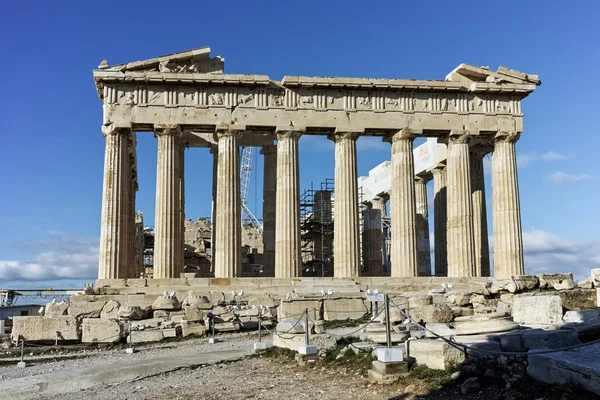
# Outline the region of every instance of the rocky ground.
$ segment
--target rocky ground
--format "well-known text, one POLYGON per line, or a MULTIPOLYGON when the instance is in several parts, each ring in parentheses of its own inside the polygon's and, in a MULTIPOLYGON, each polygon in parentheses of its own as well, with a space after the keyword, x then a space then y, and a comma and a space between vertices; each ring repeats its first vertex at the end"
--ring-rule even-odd
MULTIPOLYGON (((528 379, 524 373, 524 360, 485 360, 467 365, 454 374, 422 368, 414 368, 409 376, 392 385, 384 386, 369 383, 364 376, 370 362, 368 355, 355 356, 350 350, 342 357, 337 357, 339 350, 311 366, 299 367, 287 351, 276 351, 260 356, 249 357, 240 361, 209 365, 197 368, 180 370, 111 386, 98 387, 75 393, 50 396, 38 396, 38 400, 46 399, 77 400, 82 398, 126 400, 147 399, 278 399, 290 397, 310 399, 337 400, 341 398, 364 399, 536 399, 557 400, 594 399, 593 395, 539 384, 528 379), (466 395, 460 390, 468 378, 476 381, 479 386, 466 395)), ((221 336, 223 341, 216 344, 209 344, 202 338, 138 346, 138 352, 133 355, 126 355, 121 347, 94 349, 90 347, 73 350, 34 348, 29 349, 26 358, 31 365, 24 369, 16 368, 11 354, 0 354, 0 379, 9 379, 65 370, 85 366, 112 364, 136 359, 140 362, 167 355, 188 354, 192 352, 209 352, 216 349, 251 348, 256 339, 255 334, 237 333, 221 336)))

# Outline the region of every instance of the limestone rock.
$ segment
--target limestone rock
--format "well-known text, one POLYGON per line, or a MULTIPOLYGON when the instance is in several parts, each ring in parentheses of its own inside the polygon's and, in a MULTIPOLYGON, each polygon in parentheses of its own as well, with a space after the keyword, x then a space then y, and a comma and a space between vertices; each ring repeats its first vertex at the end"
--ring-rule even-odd
POLYGON ((192 335, 201 336, 205 335, 206 331, 206 327, 204 325, 198 324, 187 324, 184 326, 182 326, 182 336, 185 337, 192 335))
POLYGON ((151 319, 146 319, 133 321, 133 319, 130 323, 132 331, 133 330, 139 330, 151 328, 151 329, 155 329, 160 327, 164 324, 165 320, 161 318, 153 318, 151 319))
POLYGON ((419 295, 410 296, 409 299, 409 308, 412 309, 420 306, 433 304, 433 299, 431 295, 423 295, 419 294, 419 295))
MULTIPOLYGON (((390 307, 389 313, 390 315, 390 324, 393 325, 402 323, 406 318, 402 313, 401 310, 396 307, 390 307)), ((380 315, 380 323, 382 324, 386 324, 386 316, 385 311, 382 311, 380 315)))
POLYGON ((203 309, 201 309, 196 305, 186 305, 185 307, 184 305, 185 317, 186 317, 188 321, 195 322, 201 321, 205 318, 205 313, 203 309))
POLYGON ((119 342, 123 336, 123 326, 117 319, 91 318, 84 318, 82 322, 82 343, 92 343, 96 342, 101 343, 112 343, 119 342))
POLYGON ((570 290, 575 288, 579 286, 578 285, 573 279, 566 279, 562 281, 562 282, 554 284, 554 289, 559 290, 570 290))
POLYGON ((133 342, 134 344, 137 343, 154 342, 163 340, 164 338, 162 330, 142 330, 140 331, 132 331, 130 335, 127 338, 127 342, 129 343, 133 342))
POLYGON ((453 304, 457 306, 465 306, 471 303, 471 293, 469 292, 451 292, 446 295, 446 296, 451 304, 453 304))
POLYGON ((466 380, 462 383, 460 387, 461 389, 461 393, 464 395, 470 394, 476 392, 480 390, 480 385, 477 377, 471 377, 466 380))
POLYGON ((280 305, 278 308, 278 319, 295 318, 299 318, 304 312, 307 307, 311 316, 316 309, 318 318, 321 319, 321 312, 323 303, 323 299, 297 299, 289 300, 285 299, 287 300, 282 300, 280 305))
POLYGON ((600 268, 593 268, 595 269, 591 269, 591 278, 594 283, 594 287, 598 288, 599 286, 600 288, 600 268))
POLYGON ((328 298, 323 301, 323 310, 324 320, 330 321, 337 320, 354 320, 363 318, 368 313, 368 309, 362 298, 328 298))
MULTIPOLYGON (((290 349, 297 352, 299 347, 305 345, 305 334, 296 334, 294 335, 273 335, 273 346, 290 349)), ((335 348, 337 344, 337 341, 335 336, 328 334, 315 334, 310 336, 309 341, 310 345, 314 345, 320 350, 330 350, 335 348)))
POLYGON ((557 292, 562 301, 562 306, 567 310, 576 310, 595 309, 597 306, 597 295, 595 289, 578 289, 566 290, 557 292))
POLYGON ((539 287, 543 289, 548 288, 554 288, 556 289, 555 285, 560 285, 563 281, 568 280, 573 280, 573 276, 571 272, 567 274, 540 274, 536 275, 540 281, 539 287))
POLYGON ((66 315, 69 307, 69 303, 61 301, 62 302, 51 302, 46 304, 44 314, 46 316, 57 316, 66 315))
POLYGON ((494 279, 490 288, 490 293, 493 294, 498 293, 503 290, 505 290, 511 293, 516 293, 536 288, 540 282, 536 276, 512 276, 504 278, 498 278, 494 279))
POLYGON ((590 289, 594 288, 594 282, 592 278, 587 278, 587 279, 583 281, 578 282, 577 281, 578 287, 585 289, 590 289))
MULTIPOLYGON (((289 319, 287 320, 279 321, 276 327, 276 331, 280 333, 293 334, 302 333, 306 332, 306 325, 304 320, 295 320, 289 319)), ((314 331, 313 323, 309 321, 308 325, 309 333, 314 331)))
POLYGON ((99 318, 102 310, 106 303, 105 301, 100 301, 84 302, 86 301, 78 302, 80 301, 71 303, 68 309, 68 315, 83 319, 84 318, 99 318))
POLYGON ((563 317, 563 323, 575 323, 596 324, 600 324, 600 309, 596 309, 594 310, 566 311, 563 317))
POLYGON ((521 295, 515 296, 513 304, 512 315, 515 322, 521 324, 557 324, 562 322, 563 306, 560 296, 554 295, 532 296, 521 295))
POLYGON ((491 294, 490 291, 492 285, 492 281, 483 281, 485 282, 471 280, 468 284, 470 292, 482 295, 487 295, 491 294))
POLYGON ((440 323, 451 322, 453 319, 452 309, 448 306, 444 304, 435 304, 431 305, 426 305, 415 308, 409 311, 412 318, 418 322, 431 323, 440 323))
POLYGON ((119 309, 121 304, 117 301, 113 300, 109 300, 104 306, 101 311, 100 317, 104 319, 105 318, 109 319, 112 318, 118 318, 119 309))
POLYGON ((215 331, 220 332, 239 331, 240 327, 239 323, 235 322, 227 322, 215 323, 214 326, 215 331))
POLYGON ((181 310, 181 304, 176 296, 163 295, 158 297, 152 304, 152 310, 181 310))
POLYGON ((432 369, 444 370, 453 366, 461 364, 465 361, 465 356, 464 352, 442 340, 436 339, 417 339, 409 342, 410 350, 410 356, 415 358, 415 362, 420 365, 424 365, 432 369))
POLYGON ((195 306, 199 309, 205 310, 212 308, 212 304, 210 300, 207 296, 201 295, 191 291, 188 295, 184 300, 182 304, 184 306, 195 306))
POLYGON ((118 314, 118 319, 129 320, 141 320, 147 317, 148 311, 138 306, 125 305, 119 309, 118 314))
POLYGON ((468 307, 451 306, 452 314, 456 319, 456 317, 465 316, 469 316, 474 314, 474 310, 472 308, 468 307))
POLYGON ((57 332, 59 332, 59 340, 80 341, 79 330, 79 320, 73 316, 55 316, 51 317, 45 316, 27 316, 25 317, 13 317, 13 324, 11 338, 15 342, 21 337, 27 341, 54 341, 57 336, 57 332))

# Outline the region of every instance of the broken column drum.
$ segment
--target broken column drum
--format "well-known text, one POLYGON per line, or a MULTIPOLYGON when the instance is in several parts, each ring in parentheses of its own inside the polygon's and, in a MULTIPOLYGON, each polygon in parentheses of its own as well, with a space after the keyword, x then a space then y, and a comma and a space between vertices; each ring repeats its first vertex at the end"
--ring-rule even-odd
MULTIPOLYGON (((134 218, 137 183, 136 136, 154 132, 158 143, 155 225, 154 278, 178 278, 184 267, 184 149, 190 147, 212 147, 215 159, 212 257, 215 278, 243 277, 241 253, 241 215, 239 146, 272 146, 275 135, 279 136, 276 160, 271 148, 265 153, 264 226, 265 271, 283 279, 302 276, 300 250, 298 135, 327 135, 335 141, 334 256, 334 277, 347 278, 359 276, 361 269, 356 143, 361 135, 387 137, 392 143, 389 187, 364 192, 360 200, 372 203, 372 210, 382 210, 373 200, 390 193, 391 277, 417 277, 419 264, 416 219, 432 211, 422 209, 427 202, 421 187, 417 196, 415 182, 415 166, 412 141, 417 137, 435 137, 448 142, 447 160, 437 160, 426 172, 434 175, 435 256, 435 275, 445 275, 447 254, 448 276, 468 276, 487 275, 485 256, 485 206, 479 159, 471 161, 469 138, 475 135, 479 141, 492 143, 492 199, 495 245, 495 276, 517 275, 524 273, 515 143, 523 129, 521 102, 540 85, 539 77, 502 67, 495 71, 462 63, 441 80, 338 78, 286 76, 279 82, 264 75, 223 74, 224 59, 210 56, 210 48, 200 48, 171 55, 112 66, 105 61, 94 71, 94 79, 103 107, 102 131, 106 138, 101 228, 98 270, 99 284, 112 284, 106 280, 132 278, 136 273, 134 218), (446 183, 443 170, 435 171, 435 164, 445 162, 446 183)), ((377 257, 374 265, 365 270, 370 274, 384 274, 377 257)), ((423 226, 420 231, 424 243, 429 229, 423 226)), ((378 242, 369 250, 379 251, 378 242)))

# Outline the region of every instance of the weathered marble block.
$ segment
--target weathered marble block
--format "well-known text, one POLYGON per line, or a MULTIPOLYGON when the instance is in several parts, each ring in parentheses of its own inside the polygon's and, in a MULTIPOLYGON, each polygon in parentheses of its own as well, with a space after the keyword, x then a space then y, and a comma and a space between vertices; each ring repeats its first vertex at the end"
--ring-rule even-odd
POLYGON ((68 309, 68 315, 73 316, 79 318, 100 318, 101 312, 107 301, 94 301, 92 302, 75 302, 71 303, 68 309))
POLYGON ((55 316, 51 317, 43 316, 27 316, 25 317, 14 317, 11 338, 15 342, 21 337, 28 341, 54 341, 59 333, 59 340, 80 341, 79 328, 79 322, 77 318, 73 316, 55 316))
POLYGON ((92 343, 96 342, 101 343, 112 343, 119 342, 123 336, 123 326, 121 322, 115 319, 91 318, 84 318, 82 322, 82 343, 92 343))
POLYGON ((368 310, 362 298, 328 298, 323 301, 324 320, 330 321, 337 320, 345 320, 349 319, 354 320, 363 318, 368 312, 368 310))
POLYGON ((409 347, 409 353, 411 357, 414 357, 417 364, 424 365, 432 369, 444 370, 451 367, 451 366, 460 364, 465 361, 465 356, 464 352, 439 339, 418 339, 410 342, 409 347))
POLYGON ((537 296, 525 295, 515 296, 513 302, 512 315, 515 322, 521 324, 557 324, 562 322, 563 306, 560 295, 543 295, 537 296))

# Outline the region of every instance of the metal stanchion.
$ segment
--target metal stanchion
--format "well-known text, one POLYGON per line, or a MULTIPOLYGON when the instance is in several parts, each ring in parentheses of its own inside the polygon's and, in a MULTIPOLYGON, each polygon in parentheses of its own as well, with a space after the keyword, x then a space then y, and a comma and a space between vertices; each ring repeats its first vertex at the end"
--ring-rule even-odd
POLYGON ((26 363, 24 361, 24 338, 21 336, 19 336, 19 337, 21 341, 21 357, 20 361, 17 365, 17 367, 21 368, 25 368, 26 367, 26 363))
POLYGON ((131 326, 131 322, 130 321, 128 329, 129 335, 129 345, 125 352, 128 354, 133 354, 135 351, 133 347, 133 338, 132 333, 133 331, 131 326))
POLYGON ((387 348, 391 348, 391 328, 390 319, 389 302, 389 298, 387 294, 385 294, 384 297, 385 314, 386 322, 386 336, 387 348))
POLYGON ((59 336, 60 332, 57 331, 56 333, 55 342, 55 346, 59 345, 58 344, 59 336))
POLYGON ((308 346, 309 344, 309 325, 308 308, 306 308, 304 318, 305 316, 305 345, 308 346))

